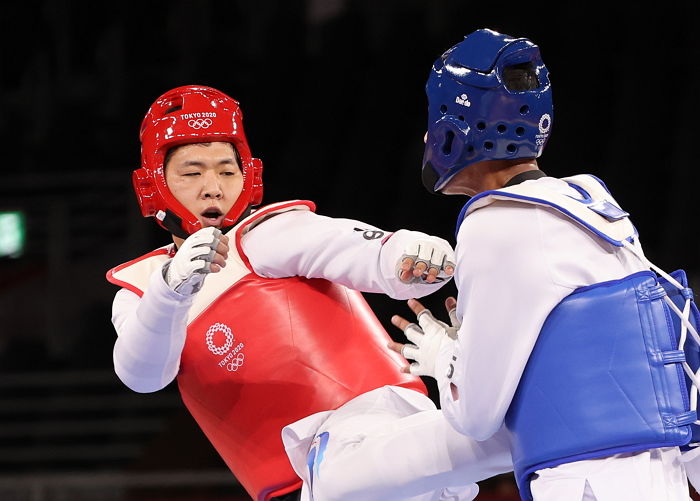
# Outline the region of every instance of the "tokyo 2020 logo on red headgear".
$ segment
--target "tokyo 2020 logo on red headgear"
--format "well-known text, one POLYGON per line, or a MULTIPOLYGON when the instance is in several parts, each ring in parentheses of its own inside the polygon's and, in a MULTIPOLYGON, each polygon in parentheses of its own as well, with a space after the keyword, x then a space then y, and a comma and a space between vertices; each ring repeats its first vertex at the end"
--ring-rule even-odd
POLYGON ((222 227, 233 226, 250 205, 257 205, 262 202, 262 161, 252 157, 242 124, 242 112, 238 102, 217 89, 204 86, 189 85, 176 88, 164 93, 153 103, 143 120, 140 133, 141 145, 141 167, 133 172, 132 181, 144 217, 155 217, 159 224, 172 233, 184 238, 202 228, 199 218, 177 201, 170 191, 165 180, 164 161, 168 150, 179 145, 194 143, 223 141, 232 143, 239 155, 244 180, 243 189, 238 199, 224 217, 222 227))

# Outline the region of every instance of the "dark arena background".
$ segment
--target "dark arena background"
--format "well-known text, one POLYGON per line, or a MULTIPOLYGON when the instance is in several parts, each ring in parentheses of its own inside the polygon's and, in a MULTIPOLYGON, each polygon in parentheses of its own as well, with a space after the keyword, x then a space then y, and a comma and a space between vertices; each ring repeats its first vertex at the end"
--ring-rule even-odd
MULTIPOLYGON (((121 384, 112 370, 112 349, 116 335, 109 319, 115 288, 103 278, 109 268, 168 242, 168 235, 152 221, 141 219, 130 182, 131 171, 139 166, 138 126, 149 104, 165 90, 188 83, 215 86, 241 102, 252 153, 264 160, 265 202, 310 198, 324 215, 357 219, 387 230, 410 228, 441 236, 454 243, 454 223, 465 198, 430 196, 420 184, 420 167, 427 116, 424 86, 432 61, 468 33, 483 26, 537 42, 551 74, 555 106, 553 133, 539 166, 552 177, 588 172, 603 178, 636 224, 650 260, 668 271, 685 267, 696 290, 700 285, 698 250, 698 83, 700 79, 697 2, 664 2, 646 8, 631 2, 522 2, 518 3, 433 0, 334 0, 110 2, 32 0, 3 3, 0 12, 0 133, 3 156, 0 190, 0 501, 229 501, 249 499, 184 409, 174 383, 156 394, 136 395, 121 384)), ((482 482, 478 501, 516 501, 518 497, 510 474, 482 482)), ((396 340, 402 336, 388 321, 393 313, 410 314, 405 303, 366 293, 380 320, 396 340)), ((423 302, 441 315, 443 298, 455 292, 452 283, 423 302)))

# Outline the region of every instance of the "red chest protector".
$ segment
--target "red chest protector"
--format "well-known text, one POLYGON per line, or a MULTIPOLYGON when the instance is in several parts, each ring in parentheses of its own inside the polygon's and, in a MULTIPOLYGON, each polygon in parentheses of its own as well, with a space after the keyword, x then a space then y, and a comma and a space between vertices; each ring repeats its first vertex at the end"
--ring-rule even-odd
MULTIPOLYGON (((289 464, 280 436, 282 427, 316 412, 334 409, 361 394, 387 384, 407 387, 428 394, 420 378, 400 373, 399 369, 405 361, 385 347, 390 338, 360 293, 321 279, 292 278, 268 279, 254 274, 240 246, 241 235, 257 222, 273 213, 288 210, 314 208, 312 202, 290 202, 264 207, 238 225, 227 235, 234 236, 226 269, 208 277, 193 306, 195 318, 190 318, 186 343, 182 354, 178 382, 183 401, 206 435, 237 478, 255 500, 263 501, 299 488, 301 483, 289 464), (229 273, 226 284, 221 280, 229 273)), ((125 287, 130 283, 113 275, 139 262, 132 262, 110 271, 109 280, 125 287)), ((157 257, 168 259, 163 250, 157 257)))

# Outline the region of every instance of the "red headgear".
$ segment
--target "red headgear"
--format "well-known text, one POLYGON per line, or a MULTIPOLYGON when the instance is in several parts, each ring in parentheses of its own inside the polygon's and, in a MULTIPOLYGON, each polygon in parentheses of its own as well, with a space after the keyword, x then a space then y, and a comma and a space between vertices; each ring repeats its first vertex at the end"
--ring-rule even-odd
POLYGON ((173 147, 183 144, 220 141, 232 143, 239 155, 244 181, 242 193, 223 219, 222 227, 233 226, 249 206, 261 204, 262 198, 262 161, 256 158, 252 158, 242 125, 242 112, 237 101, 214 88, 190 85, 172 89, 161 96, 153 103, 143 120, 140 130, 142 167, 133 172, 132 181, 144 217, 155 217, 161 226, 176 235, 184 238, 202 228, 199 218, 177 201, 167 186, 164 171, 164 161, 167 151, 173 147))

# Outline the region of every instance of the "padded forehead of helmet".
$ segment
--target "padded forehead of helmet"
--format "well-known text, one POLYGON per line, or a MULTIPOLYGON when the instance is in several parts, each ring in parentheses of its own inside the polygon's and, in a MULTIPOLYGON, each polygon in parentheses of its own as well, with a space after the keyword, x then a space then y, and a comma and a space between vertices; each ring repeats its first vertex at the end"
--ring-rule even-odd
POLYGON ((203 105, 216 108, 220 106, 232 106, 236 107, 238 103, 230 97, 218 90, 210 87, 200 86, 184 86, 173 89, 166 93, 156 100, 157 109, 167 113, 171 111, 167 108, 180 107, 186 107, 199 105, 203 105))
POLYGON ((511 43, 520 39, 515 38, 486 29, 482 29, 474 32, 466 36, 462 42, 458 44, 451 50, 447 56, 447 61, 453 64, 458 64, 466 68, 484 73, 490 72, 498 58, 499 54, 511 43))
POLYGON ((211 87, 190 85, 176 88, 165 93, 155 100, 144 118, 141 127, 141 135, 148 126, 172 113, 179 112, 185 113, 214 111, 219 110, 234 113, 239 111, 239 103, 222 92, 211 87))
POLYGON ((539 61, 539 51, 536 45, 524 38, 516 38, 486 29, 482 29, 467 35, 464 40, 446 52, 435 66, 444 66, 444 70, 452 78, 459 82, 476 87, 487 88, 495 87, 501 84, 499 79, 504 67, 526 63, 539 61))

